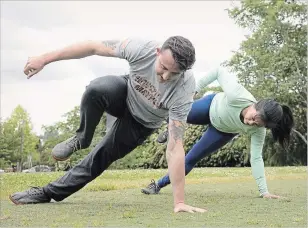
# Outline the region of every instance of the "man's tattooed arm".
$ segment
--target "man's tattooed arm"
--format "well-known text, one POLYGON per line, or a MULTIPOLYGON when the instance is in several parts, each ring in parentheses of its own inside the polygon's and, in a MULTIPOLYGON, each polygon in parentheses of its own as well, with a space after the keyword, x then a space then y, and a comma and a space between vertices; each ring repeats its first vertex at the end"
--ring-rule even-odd
POLYGON ((125 40, 124 42, 120 40, 105 40, 98 43, 96 43, 95 48, 95 52, 94 54, 96 55, 110 57, 117 57, 116 49, 118 45, 126 45, 126 44, 125 40))
POLYGON ((174 205, 181 204, 179 203, 184 203, 184 196, 185 174, 185 154, 183 145, 183 141, 186 123, 184 122, 173 120, 170 119, 169 124, 169 133, 167 149, 167 153, 166 155, 168 163, 168 168, 170 179, 172 185, 174 201, 174 205))
POLYGON ((110 50, 115 50, 116 46, 119 45, 120 41, 118 40, 107 40, 102 42, 105 46, 106 47, 112 49, 110 50))
POLYGON ((170 120, 169 125, 169 129, 168 146, 168 150, 173 150, 177 143, 183 144, 182 143, 184 136, 186 125, 186 123, 178 121, 170 120))

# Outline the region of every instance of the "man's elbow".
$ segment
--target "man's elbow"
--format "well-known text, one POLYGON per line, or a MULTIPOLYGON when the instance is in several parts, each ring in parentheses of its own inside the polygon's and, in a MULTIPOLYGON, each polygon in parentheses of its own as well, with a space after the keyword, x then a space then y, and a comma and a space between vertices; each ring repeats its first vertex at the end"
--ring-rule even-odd
POLYGON ((101 42, 97 41, 90 41, 88 42, 89 48, 89 49, 92 53, 92 55, 97 55, 101 56, 103 52, 104 53, 105 52, 104 47, 101 42))

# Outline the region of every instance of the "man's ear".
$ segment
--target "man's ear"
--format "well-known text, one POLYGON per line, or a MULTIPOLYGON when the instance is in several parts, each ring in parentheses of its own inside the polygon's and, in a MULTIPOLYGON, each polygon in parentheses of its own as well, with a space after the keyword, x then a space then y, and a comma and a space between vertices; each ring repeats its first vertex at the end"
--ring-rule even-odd
POLYGON ((156 54, 158 57, 161 53, 161 49, 160 48, 156 48, 156 54))

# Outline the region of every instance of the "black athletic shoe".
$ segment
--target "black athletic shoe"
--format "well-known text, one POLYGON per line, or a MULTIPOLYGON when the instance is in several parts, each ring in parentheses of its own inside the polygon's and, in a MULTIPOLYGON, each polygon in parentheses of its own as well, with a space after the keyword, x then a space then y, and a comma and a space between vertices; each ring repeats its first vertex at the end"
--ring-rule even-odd
POLYGON ((78 138, 75 136, 74 136, 56 145, 52 150, 52 155, 54 159, 58 161, 62 161, 66 160, 75 152, 81 149, 81 145, 78 138))
POLYGON ((28 204, 48 203, 51 201, 51 198, 45 194, 42 187, 31 187, 31 188, 23 192, 18 192, 11 195, 9 197, 12 202, 17 205, 28 204))
POLYGON ((158 135, 157 140, 157 142, 162 144, 166 142, 168 138, 168 130, 165 131, 158 135))

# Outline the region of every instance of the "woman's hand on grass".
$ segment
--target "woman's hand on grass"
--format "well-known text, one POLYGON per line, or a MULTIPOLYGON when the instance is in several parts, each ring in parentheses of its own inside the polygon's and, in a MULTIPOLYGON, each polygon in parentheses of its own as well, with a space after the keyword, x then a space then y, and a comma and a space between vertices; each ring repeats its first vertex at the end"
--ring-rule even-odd
POLYGON ((280 196, 268 193, 266 193, 261 196, 264 198, 273 199, 277 199, 282 198, 280 196))

